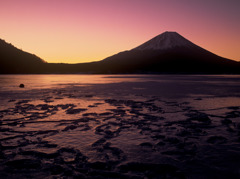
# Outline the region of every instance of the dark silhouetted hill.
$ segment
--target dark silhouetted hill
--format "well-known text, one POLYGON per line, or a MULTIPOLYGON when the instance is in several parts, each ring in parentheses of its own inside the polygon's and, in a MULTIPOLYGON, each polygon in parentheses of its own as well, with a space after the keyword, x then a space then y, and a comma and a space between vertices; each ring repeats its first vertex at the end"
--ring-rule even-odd
POLYGON ((35 55, 25 52, 17 48, 10 44, 5 42, 5 41, 0 39, 0 72, 1 74, 8 73, 36 73, 41 65, 46 62, 41 59, 35 55))

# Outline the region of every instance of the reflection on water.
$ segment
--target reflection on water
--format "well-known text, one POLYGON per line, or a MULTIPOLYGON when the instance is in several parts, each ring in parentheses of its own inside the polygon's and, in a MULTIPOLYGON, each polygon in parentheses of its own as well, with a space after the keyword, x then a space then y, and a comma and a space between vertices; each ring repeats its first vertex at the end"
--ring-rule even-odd
POLYGON ((208 85, 212 84, 219 85, 239 85, 240 81, 240 75, 180 75, 0 75, 0 91, 9 91, 22 90, 22 91, 34 89, 61 88, 71 85, 82 86, 80 85, 103 84, 115 83, 128 82, 157 82, 161 83, 184 84, 196 84, 198 83, 202 85, 208 85), (21 83, 25 84, 25 88, 18 88, 21 83))
POLYGON ((115 74, 115 78, 109 78, 112 76, 108 75, 0 75, 0 90, 4 91, 7 90, 21 90, 23 91, 27 89, 40 89, 58 87, 64 87, 68 85, 78 85, 99 84, 105 84, 110 83, 127 82, 138 81, 140 78, 136 76, 131 75, 127 75, 125 76, 126 78, 117 77, 115 74), (19 88, 18 87, 21 83, 25 84, 25 89, 19 88))
POLYGON ((240 85, 238 76, 225 76, 147 75, 48 75, 1 75, 1 79, 0 130, 0 178, 150 178, 199 178, 239 178, 240 154, 240 98, 239 93, 240 85), (27 87, 21 90, 16 86, 20 83, 24 83, 27 87))

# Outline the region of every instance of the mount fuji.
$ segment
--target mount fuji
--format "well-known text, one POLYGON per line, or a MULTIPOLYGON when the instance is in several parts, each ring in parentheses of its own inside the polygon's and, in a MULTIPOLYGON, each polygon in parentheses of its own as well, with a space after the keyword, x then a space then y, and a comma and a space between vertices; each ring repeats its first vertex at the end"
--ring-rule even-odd
POLYGON ((173 48, 178 47, 192 47, 196 46, 194 44, 183 37, 176 32, 165 32, 161 34, 148 41, 141 45, 133 49, 134 50, 164 50, 173 48))
POLYGON ((221 57, 210 52, 196 45, 182 36, 176 32, 164 32, 139 46, 128 51, 121 52, 96 63, 95 69, 98 69, 100 73, 167 73, 192 73, 196 74, 235 73, 240 73, 240 63, 232 60, 221 57))

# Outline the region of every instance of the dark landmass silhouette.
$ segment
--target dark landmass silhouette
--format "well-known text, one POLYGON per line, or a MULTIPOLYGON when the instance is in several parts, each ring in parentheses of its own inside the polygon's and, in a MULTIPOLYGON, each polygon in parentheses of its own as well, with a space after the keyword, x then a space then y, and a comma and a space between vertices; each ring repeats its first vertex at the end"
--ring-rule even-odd
POLYGON ((51 73, 64 74, 68 73, 111 74, 168 74, 240 74, 240 62, 221 57, 210 52, 196 45, 175 32, 165 32, 131 50, 118 53, 103 60, 95 62, 74 64, 54 63, 48 63, 36 56, 18 49, 2 40, 0 40, 0 74, 9 74, 24 73, 22 74, 41 73, 46 74, 51 73))
POLYGON ((34 73, 38 72, 37 68, 38 70, 39 65, 45 64, 46 62, 40 58, 33 54, 31 54, 27 52, 25 52, 15 47, 11 44, 7 43, 3 40, 0 39, 0 72, 1 74, 10 73, 34 73))

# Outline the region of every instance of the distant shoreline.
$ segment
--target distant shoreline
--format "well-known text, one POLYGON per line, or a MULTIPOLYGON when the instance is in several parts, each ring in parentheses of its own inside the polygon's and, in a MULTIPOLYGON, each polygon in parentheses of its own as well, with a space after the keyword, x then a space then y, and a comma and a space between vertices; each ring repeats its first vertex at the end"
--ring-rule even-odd
POLYGON ((240 71, 239 73, 0 73, 0 75, 161 75, 159 76, 164 75, 204 75, 202 76, 207 75, 240 75, 240 71))

